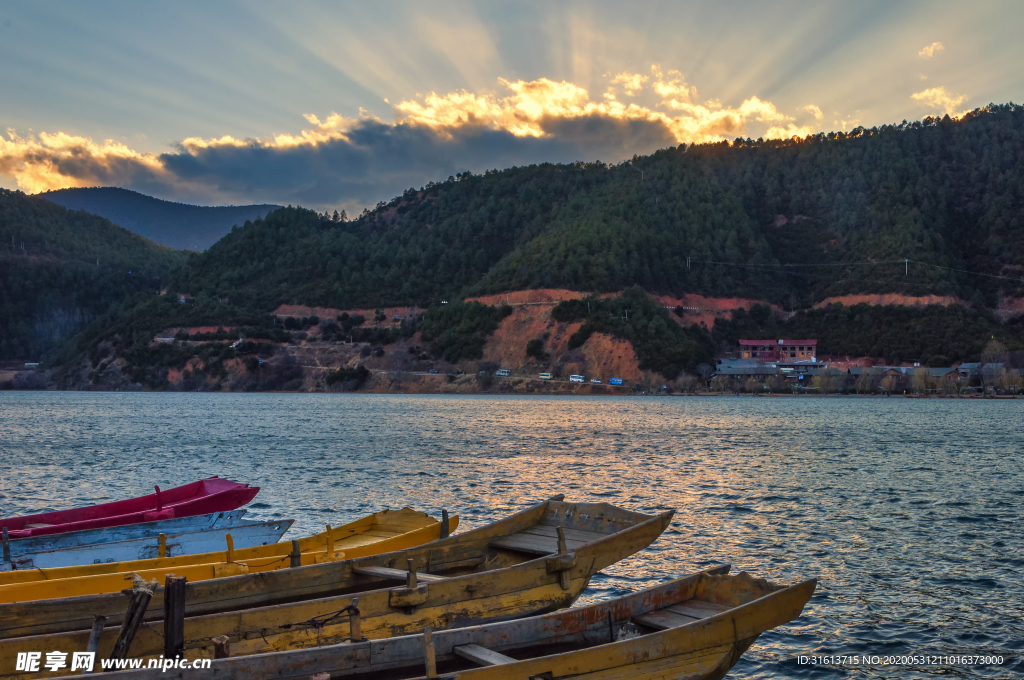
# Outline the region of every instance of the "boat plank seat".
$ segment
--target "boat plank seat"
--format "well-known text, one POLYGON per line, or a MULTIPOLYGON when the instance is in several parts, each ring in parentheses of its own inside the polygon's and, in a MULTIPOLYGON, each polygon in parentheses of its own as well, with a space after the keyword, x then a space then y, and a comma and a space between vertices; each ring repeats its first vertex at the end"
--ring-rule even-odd
POLYGON ((476 644, 469 644, 465 645, 460 645, 453 648, 455 654, 483 666, 487 666, 502 665, 516 662, 517 660, 476 644))
MULTIPOLYGON (((394 580, 406 581, 408 578, 408 570, 371 566, 369 567, 354 567, 353 572, 359 574, 394 580)), ((417 582, 429 583, 440 582, 449 580, 449 578, 441 576, 417 572, 417 582)))
MULTIPOLYGON (((496 548, 543 555, 554 554, 558 553, 557 538, 557 527, 551 526, 535 525, 522 531, 500 538, 490 543, 491 548, 496 548)), ((585 544, 598 539, 606 538, 605 534, 593 532, 569 529, 564 529, 567 550, 571 552, 585 544)))
POLYGON ((668 611, 698 619, 708 618, 729 609, 730 606, 697 600, 690 600, 679 604, 666 607, 668 611))
POLYGON ((663 630, 689 624, 699 620, 713 616, 730 608, 728 606, 700 601, 690 600, 689 601, 644 614, 632 617, 634 622, 659 630, 663 630))
MULTIPOLYGON (((591 542, 602 538, 606 538, 607 534, 597 532, 567 528, 562 528, 567 541, 591 542)), ((557 527, 546 525, 535 525, 523 530, 521 533, 557 538, 557 527)))

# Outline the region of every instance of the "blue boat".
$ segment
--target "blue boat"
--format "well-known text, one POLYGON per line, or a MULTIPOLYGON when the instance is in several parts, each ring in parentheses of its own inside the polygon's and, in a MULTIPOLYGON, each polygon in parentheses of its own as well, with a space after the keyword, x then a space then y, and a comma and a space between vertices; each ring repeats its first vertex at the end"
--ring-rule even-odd
POLYGON ((71 548, 81 546, 130 540, 144 538, 155 538, 161 533, 168 535, 231 527, 241 523, 246 510, 238 509, 195 516, 177 518, 112 527, 102 528, 16 539, 11 539, 4 547, 4 561, 34 553, 71 548))
MULTIPOLYGON (((51 568, 148 559, 159 557, 159 536, 139 538, 75 546, 75 547, 24 554, 13 559, 14 569, 51 568)), ((226 534, 231 534, 234 548, 239 549, 276 543, 295 521, 290 519, 263 522, 241 520, 231 525, 199 531, 165 535, 166 543, 166 557, 221 551, 226 547, 226 534)))

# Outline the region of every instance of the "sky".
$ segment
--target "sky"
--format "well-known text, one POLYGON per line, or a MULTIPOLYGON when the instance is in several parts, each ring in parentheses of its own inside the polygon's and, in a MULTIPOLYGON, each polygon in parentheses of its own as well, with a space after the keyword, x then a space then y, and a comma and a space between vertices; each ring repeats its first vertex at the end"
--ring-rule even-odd
POLYGON ((86 3, 4 1, 0 9, 0 186, 32 193, 67 187, 118 186, 174 201, 205 205, 273 203, 346 210, 349 214, 450 175, 545 162, 601 161, 615 163, 671 146, 752 137, 790 137, 961 113, 992 103, 1022 102, 1024 89, 1024 3, 1014 2, 465 2, 201 2, 147 3, 96 0, 86 3))

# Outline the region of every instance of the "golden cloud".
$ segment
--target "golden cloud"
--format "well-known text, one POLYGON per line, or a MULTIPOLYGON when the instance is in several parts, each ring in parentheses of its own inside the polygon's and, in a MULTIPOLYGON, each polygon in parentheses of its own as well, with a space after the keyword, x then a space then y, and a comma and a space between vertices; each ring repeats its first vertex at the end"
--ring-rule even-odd
POLYGON ((957 110, 967 99, 967 95, 953 95, 947 91, 943 85, 939 87, 930 88, 920 92, 912 94, 911 98, 926 106, 944 111, 946 114, 955 117, 965 112, 957 110))
POLYGON ((824 119, 824 114, 818 106, 812 104, 802 107, 802 110, 808 111, 814 115, 815 119, 820 120, 824 119))
MULTIPOLYGON (((697 89, 686 84, 681 72, 674 70, 670 70, 667 78, 662 72, 659 65, 654 64, 651 69, 655 81, 653 85, 655 92, 665 100, 671 99, 688 102, 697 98, 697 89)), ((717 99, 709 101, 717 103, 717 99)))
POLYGON ((42 132, 35 136, 20 137, 11 129, 7 129, 8 140, 0 137, 0 174, 14 177, 20 189, 32 193, 59 188, 89 186, 106 183, 110 178, 129 172, 136 174, 140 172, 162 173, 162 164, 155 155, 139 153, 120 143, 108 139, 100 145, 90 139, 58 132, 53 134, 42 132))
MULTIPOLYGON (((512 94, 504 97, 488 94, 475 94, 464 91, 442 95, 431 93, 420 102, 409 100, 396 104, 397 122, 426 125, 447 135, 463 125, 477 125, 496 130, 503 130, 517 136, 543 137, 547 135, 545 126, 550 120, 599 117, 622 121, 643 121, 663 125, 679 143, 707 143, 745 134, 747 122, 784 123, 794 119, 778 111, 774 104, 751 97, 735 108, 724 108, 718 100, 710 100, 703 105, 691 103, 697 90, 685 84, 677 72, 670 72, 667 80, 654 66, 654 89, 663 98, 659 106, 677 113, 673 115, 639 104, 625 104, 607 96, 604 101, 591 100, 586 89, 567 82, 557 82, 544 78, 533 81, 500 81, 512 94)), ((611 81, 639 91, 646 76, 625 73, 614 76, 611 81)))
POLYGON ((789 139, 794 137, 801 138, 805 137, 816 132, 812 126, 797 126, 790 122, 785 128, 776 126, 770 127, 764 134, 764 139, 789 139))
POLYGON ((922 58, 929 59, 933 57, 935 53, 944 49, 944 45, 940 42, 933 42, 933 43, 923 48, 919 51, 918 56, 922 58))
MULTIPOLYGON (((33 193, 57 188, 102 185, 158 187, 165 193, 195 193, 199 186, 209 195, 231 190, 237 196, 253 183, 240 181, 238 177, 258 175, 254 163, 274 163, 285 154, 305 154, 316 160, 302 186, 317 186, 317 173, 342 177, 351 184, 347 163, 358 156, 360 163, 392 168, 397 161, 395 139, 413 140, 405 150, 436 162, 438 154, 447 154, 446 165, 477 164, 495 152, 494 163, 550 160, 543 148, 565 154, 626 157, 634 152, 648 153, 659 145, 715 142, 746 135, 750 123, 764 124, 766 138, 786 138, 814 133, 810 125, 799 126, 772 103, 751 95, 738 106, 724 106, 716 98, 696 104, 697 92, 677 70, 664 73, 656 64, 649 75, 626 72, 607 75, 609 92, 595 101, 587 90, 571 82, 542 78, 534 80, 498 80, 505 93, 460 91, 443 94, 433 93, 393 105, 394 121, 387 123, 361 110, 358 119, 333 113, 324 119, 306 113, 307 127, 300 132, 245 139, 227 135, 215 138, 188 137, 180 142, 175 151, 164 154, 141 153, 111 139, 99 144, 85 137, 44 133, 22 137, 8 130, 8 139, 0 138, 0 175, 13 177, 21 189, 33 193), (642 102, 617 102, 614 91, 647 98, 642 102), (460 151, 471 137, 474 151, 460 151)), ((813 105, 804 108, 820 119, 822 113, 813 105)), ((268 166, 265 177, 277 177, 268 166)), ((299 161, 289 161, 292 173, 299 161)), ((424 165, 417 173, 430 173, 424 165)))
POLYGON ((643 88, 649 77, 642 74, 623 72, 613 77, 609 83, 610 87, 608 92, 611 92, 612 87, 616 85, 620 85, 627 96, 636 96, 643 88))

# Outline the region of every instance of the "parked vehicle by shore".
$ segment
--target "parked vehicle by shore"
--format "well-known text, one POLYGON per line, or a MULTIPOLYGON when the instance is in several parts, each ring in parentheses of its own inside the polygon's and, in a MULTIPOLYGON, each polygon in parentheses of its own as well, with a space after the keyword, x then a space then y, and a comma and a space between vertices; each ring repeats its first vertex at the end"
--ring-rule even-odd
POLYGON ((500 377, 506 377, 510 376, 510 369, 499 369, 496 371, 496 375, 500 377))
POLYGON ((577 375, 573 374, 575 375, 570 375, 570 381, 576 383, 581 383, 585 382, 585 377, 581 375, 577 375))
POLYGON ((611 385, 623 385, 623 379, 619 378, 612 378, 608 380, 608 384, 611 385))
POLYGON ((601 384, 601 380, 596 378, 593 378, 589 381, 593 384, 601 384))
POLYGON ((540 379, 545 380, 551 380, 553 377, 551 373, 544 372, 546 373, 540 373, 539 375, 540 379))

